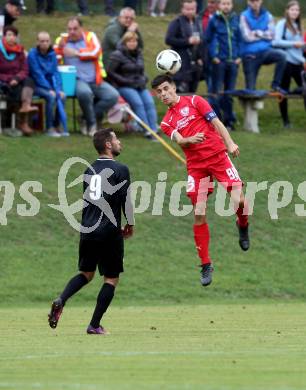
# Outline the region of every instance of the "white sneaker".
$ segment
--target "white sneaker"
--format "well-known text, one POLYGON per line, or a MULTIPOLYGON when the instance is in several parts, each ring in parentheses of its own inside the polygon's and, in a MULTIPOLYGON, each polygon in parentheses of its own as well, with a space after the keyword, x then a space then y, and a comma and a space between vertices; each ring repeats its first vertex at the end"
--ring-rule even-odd
POLYGON ((50 129, 48 129, 46 133, 47 136, 56 138, 61 137, 61 134, 56 131, 52 128, 50 129))
POLYGON ((95 136, 94 135, 97 131, 96 125, 91 125, 93 126, 90 126, 88 133, 89 136, 91 137, 95 136))
POLYGON ((150 11, 150 16, 153 17, 157 17, 157 14, 156 13, 152 11, 151 13, 150 11))
POLYGON ((159 16, 162 17, 166 16, 165 15, 165 13, 164 12, 160 12, 159 16))

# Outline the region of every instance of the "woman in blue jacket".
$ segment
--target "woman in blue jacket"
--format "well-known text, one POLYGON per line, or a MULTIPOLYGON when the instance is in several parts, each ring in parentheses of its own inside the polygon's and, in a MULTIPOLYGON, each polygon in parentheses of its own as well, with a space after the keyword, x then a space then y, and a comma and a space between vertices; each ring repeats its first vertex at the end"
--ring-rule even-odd
POLYGON ((65 96, 62 89, 61 77, 57 69, 57 62, 56 55, 51 45, 50 35, 46 32, 39 32, 37 38, 37 47, 30 50, 28 57, 28 62, 30 74, 35 83, 35 95, 42 97, 46 102, 46 131, 49 136, 58 137, 61 135, 56 129, 59 125, 58 119, 54 112, 57 105, 56 98, 57 91, 59 91, 61 99, 64 103, 65 96))
MULTIPOLYGON (((291 79, 294 79, 299 88, 302 86, 302 72, 306 61, 303 55, 303 48, 305 48, 305 43, 303 40, 301 25, 301 19, 300 6, 298 1, 293 0, 288 3, 285 12, 285 18, 281 19, 276 25, 275 38, 273 42, 273 46, 284 49, 286 54, 286 68, 281 83, 281 88, 287 91, 289 91, 291 79)), ((283 123, 285 128, 290 128, 291 126, 288 113, 288 100, 284 99, 279 105, 283 123)))

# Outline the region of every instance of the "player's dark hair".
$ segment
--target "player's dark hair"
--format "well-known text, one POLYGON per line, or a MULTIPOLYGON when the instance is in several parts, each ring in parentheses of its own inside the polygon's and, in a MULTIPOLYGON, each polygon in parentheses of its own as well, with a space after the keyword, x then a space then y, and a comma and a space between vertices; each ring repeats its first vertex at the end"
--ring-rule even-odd
POLYGON ((110 128, 102 128, 95 133, 93 139, 93 143, 95 148, 99 154, 105 152, 106 142, 110 142, 111 141, 113 137, 114 129, 110 128))
POLYGON ((167 83, 173 84, 174 82, 171 76, 167 74, 162 74, 164 75, 159 75, 152 80, 151 85, 152 88, 155 89, 160 85, 164 83, 165 82, 169 82, 167 83))

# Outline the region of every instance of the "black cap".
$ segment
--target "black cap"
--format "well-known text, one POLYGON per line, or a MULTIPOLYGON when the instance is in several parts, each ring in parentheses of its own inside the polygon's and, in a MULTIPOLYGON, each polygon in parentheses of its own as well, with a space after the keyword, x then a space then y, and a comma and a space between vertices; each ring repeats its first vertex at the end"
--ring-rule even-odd
POLYGON ((23 9, 24 4, 19 0, 8 0, 7 3, 8 4, 15 6, 19 7, 17 8, 23 9))

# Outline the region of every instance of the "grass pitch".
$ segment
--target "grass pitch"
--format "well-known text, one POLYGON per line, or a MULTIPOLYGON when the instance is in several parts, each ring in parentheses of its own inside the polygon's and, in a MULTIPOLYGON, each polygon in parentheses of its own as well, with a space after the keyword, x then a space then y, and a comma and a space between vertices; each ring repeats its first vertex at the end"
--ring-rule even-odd
POLYGON ((249 303, 188 306, 125 307, 117 308, 116 302, 105 317, 104 325, 112 332, 107 336, 89 336, 84 333, 91 315, 92 307, 66 307, 57 329, 53 330, 47 326, 47 307, 31 308, 13 308, 1 310, 1 370, 0 389, 45 390, 156 389, 269 390, 284 390, 305 389, 306 377, 306 335, 305 304, 255 304, 249 303))

